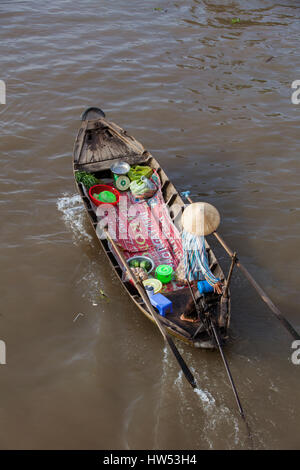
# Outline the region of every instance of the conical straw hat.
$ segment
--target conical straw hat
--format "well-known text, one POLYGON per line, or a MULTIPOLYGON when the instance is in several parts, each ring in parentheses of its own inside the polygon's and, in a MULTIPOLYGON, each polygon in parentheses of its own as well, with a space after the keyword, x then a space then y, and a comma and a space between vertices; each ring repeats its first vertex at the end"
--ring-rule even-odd
POLYGON ((208 235, 217 230, 220 223, 220 215, 218 211, 215 207, 208 203, 202 202, 198 202, 189 205, 184 211, 182 215, 182 225, 184 230, 195 235, 200 236, 204 236, 208 235))

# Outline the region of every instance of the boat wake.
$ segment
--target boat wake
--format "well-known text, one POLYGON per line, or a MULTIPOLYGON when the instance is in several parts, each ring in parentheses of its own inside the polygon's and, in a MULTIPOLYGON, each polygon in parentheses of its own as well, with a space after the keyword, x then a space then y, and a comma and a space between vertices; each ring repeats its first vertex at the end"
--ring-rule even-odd
POLYGON ((198 396, 203 403, 207 403, 207 404, 211 405, 215 404, 215 400, 211 394, 207 391, 204 391, 197 387, 197 388, 194 389, 194 391, 198 396))
MULTIPOLYGON (((85 210, 80 195, 65 195, 57 199, 57 209, 62 213, 62 217, 68 230, 73 233, 73 239, 75 244, 86 242, 90 245, 92 241, 92 236, 87 231, 85 224, 85 210)), ((97 261, 92 260, 85 256, 83 260, 79 263, 78 270, 81 273, 80 278, 75 281, 76 285, 80 286, 82 292, 82 297, 87 299, 95 307, 103 300, 99 294, 101 286, 101 272, 98 273, 99 267, 97 261)))
MULTIPOLYGON (((188 434, 188 442, 190 442, 190 437, 193 436, 193 448, 206 449, 213 449, 224 448, 224 435, 228 444, 226 448, 231 449, 247 447, 246 438, 244 431, 240 426, 239 417, 234 415, 234 412, 221 402, 226 399, 222 397, 215 397, 205 386, 200 384, 210 383, 210 379, 207 367, 202 362, 201 376, 194 367, 190 367, 198 385, 193 394, 190 389, 186 384, 182 371, 176 371, 176 376, 173 380, 173 390, 179 396, 178 403, 182 404, 177 410, 182 427, 188 434), (200 427, 201 433, 198 432, 200 427)), ((176 365, 170 356, 169 349, 165 347, 163 353, 163 365, 159 391, 159 396, 157 400, 156 421, 154 436, 155 436, 155 448, 159 447, 160 421, 160 412, 164 407, 164 398, 169 401, 170 393, 170 387, 169 380, 170 376, 174 375, 176 365)), ((192 362, 192 357, 190 357, 189 363, 192 362)))
MULTIPOLYGON (((204 387, 200 387, 199 383, 205 379, 209 380, 204 368, 201 369, 201 378, 193 367, 190 368, 195 377, 198 384, 193 393, 198 397, 201 408, 197 419, 197 413, 191 415, 191 426, 196 430, 199 425, 199 420, 202 411, 202 427, 201 440, 198 444, 200 448, 207 447, 210 449, 218 449, 218 436, 222 437, 222 442, 226 434, 228 441, 228 448, 238 448, 242 445, 243 435, 240 431, 238 418, 235 417, 232 412, 227 406, 219 404, 217 399, 204 387)), ((189 391, 185 385, 182 371, 179 372, 175 382, 183 402, 191 401, 191 398, 186 398, 189 391)), ((184 417, 184 409, 181 416, 184 417)), ((195 403, 193 407, 195 410, 195 403)))
MULTIPOLYGON (((160 418, 160 410, 162 409, 163 405, 164 391, 162 386, 159 386, 159 396, 156 402, 157 404, 155 412, 156 420, 154 427, 154 447, 152 448, 156 449, 160 448, 159 438, 160 418)), ((168 374, 168 348, 166 345, 163 350, 163 367, 162 372, 161 383, 163 384, 166 382, 168 374)))
POLYGON ((76 285, 81 289, 82 293, 82 298, 86 298, 95 308, 100 304, 104 304, 108 303, 109 299, 100 294, 103 288, 101 282, 101 274, 98 263, 94 261, 89 261, 87 266, 85 267, 84 272, 80 278, 76 281, 76 285))
POLYGON ((80 195, 65 195, 57 199, 57 209, 62 213, 62 217, 67 227, 70 228, 73 233, 75 243, 84 240, 92 241, 91 235, 87 231, 85 227, 85 212, 83 203, 80 195))

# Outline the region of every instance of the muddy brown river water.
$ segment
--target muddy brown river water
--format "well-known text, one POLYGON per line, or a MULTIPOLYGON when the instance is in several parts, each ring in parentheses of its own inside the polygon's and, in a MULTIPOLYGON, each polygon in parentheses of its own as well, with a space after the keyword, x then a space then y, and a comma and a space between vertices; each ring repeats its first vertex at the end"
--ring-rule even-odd
MULTIPOLYGON (((100 106, 112 120, 131 132, 161 163, 179 191, 189 189, 194 199, 213 203, 221 212, 220 232, 294 326, 300 331, 299 298, 299 107, 291 102, 292 82, 300 78, 299 35, 300 1, 244 0, 240 1, 210 0, 107 2, 103 0, 0 1, 1 58, 0 79, 6 82, 6 104, 0 104, 1 204, 1 284, 0 339, 6 343, 6 364, 0 365, 0 449, 243 449, 248 447, 246 430, 238 414, 219 354, 177 345, 196 376, 198 387, 194 393, 184 380, 157 330, 132 304, 109 267, 92 232, 73 183, 71 156, 81 112, 90 105, 100 106), (102 300, 99 288, 109 297, 102 300)), ((272 315, 238 271, 233 280, 231 339, 225 349, 258 449, 300 448, 299 405, 300 365, 292 364, 292 339, 272 315)), ((229 268, 223 249, 215 248, 223 268, 229 268)))

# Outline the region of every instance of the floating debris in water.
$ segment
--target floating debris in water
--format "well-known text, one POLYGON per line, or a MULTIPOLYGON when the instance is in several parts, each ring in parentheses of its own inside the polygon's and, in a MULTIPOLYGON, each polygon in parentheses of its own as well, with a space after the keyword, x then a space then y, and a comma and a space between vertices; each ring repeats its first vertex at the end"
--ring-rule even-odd
POLYGON ((240 18, 232 18, 231 23, 233 24, 240 23, 241 22, 240 18))
POLYGON ((79 316, 84 316, 84 314, 80 313, 79 312, 73 320, 73 322, 75 322, 79 316))
POLYGON ((99 289, 100 297, 102 299, 107 301, 105 302, 109 302, 110 300, 108 296, 106 295, 102 289, 99 289))

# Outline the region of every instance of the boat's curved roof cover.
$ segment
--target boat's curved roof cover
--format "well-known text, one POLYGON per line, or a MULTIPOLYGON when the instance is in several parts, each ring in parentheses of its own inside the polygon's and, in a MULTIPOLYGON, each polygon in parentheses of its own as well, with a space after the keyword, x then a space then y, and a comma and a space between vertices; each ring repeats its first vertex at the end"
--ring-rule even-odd
POLYGON ((141 156, 145 150, 143 146, 136 139, 129 135, 120 127, 113 123, 103 118, 83 121, 76 140, 74 150, 74 163, 79 167, 86 164, 102 162, 118 159, 127 160, 132 160, 141 156))

